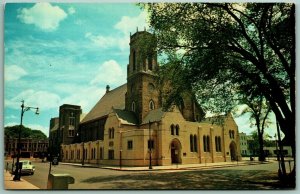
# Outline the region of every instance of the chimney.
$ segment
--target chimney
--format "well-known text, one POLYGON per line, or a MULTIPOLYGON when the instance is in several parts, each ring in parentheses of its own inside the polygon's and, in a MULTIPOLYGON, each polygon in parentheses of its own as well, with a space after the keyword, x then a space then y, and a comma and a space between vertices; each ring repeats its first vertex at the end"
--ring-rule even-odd
POLYGON ((110 89, 110 86, 108 84, 106 87, 106 93, 108 93, 110 89))

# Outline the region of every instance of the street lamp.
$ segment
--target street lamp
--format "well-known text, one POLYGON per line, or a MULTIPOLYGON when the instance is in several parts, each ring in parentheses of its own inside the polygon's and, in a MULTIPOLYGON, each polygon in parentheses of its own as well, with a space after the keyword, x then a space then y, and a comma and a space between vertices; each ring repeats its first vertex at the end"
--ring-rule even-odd
POLYGON ((149 169, 152 169, 152 154, 151 151, 152 153, 152 148, 153 144, 151 140, 151 123, 149 119, 149 144, 148 142, 149 146, 149 169))
POLYGON ((119 159, 119 166, 121 170, 122 166, 122 131, 120 131, 120 145, 119 156, 120 154, 119 159))
POLYGON ((16 166, 15 175, 13 179, 15 181, 20 181, 21 173, 19 171, 20 166, 19 165, 20 152, 21 146, 21 129, 23 120, 23 116, 25 112, 31 109, 35 109, 36 110, 35 114, 39 115, 39 108, 37 107, 30 107, 24 106, 24 100, 20 101, 22 102, 21 109, 21 120, 19 129, 18 134, 18 138, 17 155, 17 159, 16 166))

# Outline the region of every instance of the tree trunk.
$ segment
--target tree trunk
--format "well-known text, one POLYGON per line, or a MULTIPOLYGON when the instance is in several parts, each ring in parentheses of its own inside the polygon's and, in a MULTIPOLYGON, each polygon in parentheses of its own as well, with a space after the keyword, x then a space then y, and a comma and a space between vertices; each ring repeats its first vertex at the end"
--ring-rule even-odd
POLYGON ((263 138, 263 134, 258 127, 258 133, 259 147, 259 161, 265 161, 265 155, 264 151, 263 147, 264 149, 263 138))

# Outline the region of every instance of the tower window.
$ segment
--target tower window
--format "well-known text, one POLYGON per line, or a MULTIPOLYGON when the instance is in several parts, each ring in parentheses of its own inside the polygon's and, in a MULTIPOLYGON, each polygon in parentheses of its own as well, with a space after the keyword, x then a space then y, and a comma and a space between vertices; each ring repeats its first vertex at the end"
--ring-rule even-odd
POLYGON ((152 99, 149 103, 149 110, 154 110, 155 108, 155 106, 153 101, 152 99))
POLYGON ((154 84, 150 83, 148 85, 148 90, 149 92, 153 92, 155 88, 154 84))
POLYGON ((71 126, 75 126, 75 117, 73 112, 72 111, 69 117, 69 125, 71 126))
POLYGON ((136 69, 136 53, 137 52, 133 51, 133 56, 132 58, 133 62, 132 60, 133 64, 132 62, 133 66, 133 71, 137 70, 136 69))
POLYGON ((134 113, 135 111, 135 102, 133 100, 131 108, 134 113))

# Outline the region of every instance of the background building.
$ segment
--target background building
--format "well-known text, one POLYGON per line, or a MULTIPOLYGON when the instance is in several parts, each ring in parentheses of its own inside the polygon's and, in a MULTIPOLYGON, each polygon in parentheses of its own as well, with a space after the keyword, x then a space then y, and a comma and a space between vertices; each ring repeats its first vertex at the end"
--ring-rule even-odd
MULTIPOLYGON (((25 138, 21 138, 20 147, 21 145, 20 153, 20 157, 23 158, 43 158, 47 156, 48 150, 48 139, 43 139, 25 138)), ((18 138, 12 138, 5 136, 4 140, 6 141, 4 142, 5 148, 5 153, 6 157, 16 157, 17 153, 18 138)))
POLYGON ((76 105, 73 105, 65 104, 59 107, 59 117, 53 118, 50 120, 49 141, 49 154, 53 155, 54 156, 60 156, 61 150, 61 144, 68 144, 75 143, 75 138, 77 134, 78 137, 78 133, 79 123, 83 116, 81 107, 76 105))

